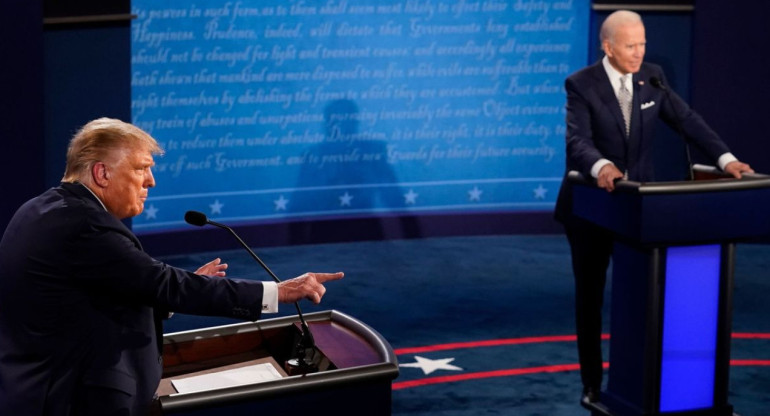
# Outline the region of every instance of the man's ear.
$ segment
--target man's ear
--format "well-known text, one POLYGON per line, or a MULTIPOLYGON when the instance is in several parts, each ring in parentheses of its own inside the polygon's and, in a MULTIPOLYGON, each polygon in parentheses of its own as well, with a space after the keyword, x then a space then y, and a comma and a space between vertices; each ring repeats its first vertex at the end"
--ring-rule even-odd
POLYGON ((107 187, 109 183, 109 177, 110 175, 107 169, 107 166, 102 162, 96 162, 92 167, 91 175, 93 180, 93 183, 100 187, 107 187))
POLYGON ((604 40, 601 45, 601 47, 604 52, 608 57, 612 57, 612 51, 610 47, 610 43, 609 40, 604 40))

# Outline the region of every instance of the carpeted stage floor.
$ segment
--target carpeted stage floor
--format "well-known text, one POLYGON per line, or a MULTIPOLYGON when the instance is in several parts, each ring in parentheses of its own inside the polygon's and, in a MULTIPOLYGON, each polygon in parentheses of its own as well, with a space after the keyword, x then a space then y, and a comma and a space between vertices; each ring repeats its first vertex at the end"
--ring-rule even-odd
MULTIPOLYGON (((469 416, 482 415, 551 416, 588 415, 578 404, 580 390, 573 322, 573 289, 566 239, 561 236, 488 236, 401 240, 257 249, 257 253, 280 278, 286 279, 308 271, 345 271, 346 278, 329 284, 327 296, 319 307, 303 301, 303 312, 335 309, 358 318, 380 332, 392 345, 399 359, 400 374, 393 384, 393 415, 469 416)), ((735 278, 730 400, 740 416, 765 416, 770 412, 770 245, 738 245, 735 278)), ((172 265, 193 269, 218 255, 230 264, 229 276, 265 280, 270 278, 243 250, 234 250, 161 258, 172 265)), ((235 322, 225 319, 176 315, 166 323, 166 333, 235 322)), ((284 306, 278 316, 297 313, 292 307, 284 306)))

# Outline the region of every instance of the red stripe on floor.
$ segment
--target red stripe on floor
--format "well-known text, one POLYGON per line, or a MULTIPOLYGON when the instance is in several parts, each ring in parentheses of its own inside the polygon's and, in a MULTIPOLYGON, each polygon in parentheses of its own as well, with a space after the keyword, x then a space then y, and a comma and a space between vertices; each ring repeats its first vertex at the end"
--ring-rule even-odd
MULTIPOLYGON (((558 335, 554 336, 527 337, 507 339, 491 340, 451 343, 418 347, 402 348, 394 350, 396 355, 422 353, 457 349, 513 345, 553 342, 572 342, 576 341, 576 335, 558 335)), ((603 334, 602 339, 609 339, 609 334, 603 334)))
MULTIPOLYGON (((392 389, 395 390, 428 385, 487 378, 516 376, 533 374, 562 372, 579 370, 579 364, 563 364, 557 365, 468 373, 426 378, 392 383, 392 389)), ((394 350, 396 355, 410 354, 470 348, 555 342, 571 342, 577 340, 575 335, 529 337, 506 339, 440 344, 420 347, 402 348, 394 350)), ((770 366, 770 360, 744 359, 731 359, 730 366, 770 366)), ((770 339, 770 333, 732 333, 732 339, 770 339)), ((609 334, 603 334, 601 339, 608 340, 609 334)), ((604 362, 604 368, 608 368, 609 364, 604 362)))
MULTIPOLYGON (((487 378, 517 376, 544 373, 553 373, 579 370, 579 364, 568 364, 512 369, 498 370, 450 375, 398 382, 392 383, 392 389, 397 390, 428 385, 482 379, 487 378)), ((770 360, 730 360, 731 366, 770 366, 770 360)), ((609 363, 606 362, 602 364, 605 369, 609 367, 609 363)))
POLYGON ((396 390, 420 386, 435 384, 454 382, 485 378, 515 376, 531 374, 573 371, 579 370, 579 364, 566 364, 562 365, 545 366, 526 368, 499 370, 451 375, 427 378, 393 383, 391 389, 396 390))
MULTIPOLYGON (((576 335, 557 335, 551 336, 528 337, 505 339, 476 341, 452 343, 440 344, 418 347, 411 347, 395 349, 394 351, 395 355, 422 353, 457 349, 487 347, 540 343, 553 342, 571 342, 576 341, 576 335)), ((770 333, 732 333, 732 339, 770 339, 770 333)), ((602 340, 609 340, 609 334, 602 334, 602 340)))
POLYGON ((730 361, 731 366, 770 366, 770 360, 756 360, 746 359, 742 360, 734 359, 730 361))

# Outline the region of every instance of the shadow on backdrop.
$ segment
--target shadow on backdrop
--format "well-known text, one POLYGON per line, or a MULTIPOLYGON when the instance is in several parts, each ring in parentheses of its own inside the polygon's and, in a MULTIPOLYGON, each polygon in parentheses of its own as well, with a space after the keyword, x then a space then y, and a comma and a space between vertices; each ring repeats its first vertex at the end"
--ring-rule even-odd
MULTIPOLYGON (((350 100, 343 99, 329 102, 324 110, 324 141, 308 150, 304 156, 305 161, 300 172, 290 206, 287 212, 301 218, 303 214, 314 215, 328 213, 329 217, 357 215, 360 220, 354 223, 361 235, 373 240, 421 237, 417 219, 411 215, 403 215, 407 209, 404 194, 395 173, 388 162, 386 141, 359 129, 359 112, 357 104, 350 100)), ((318 241, 318 235, 333 232, 321 221, 298 221, 290 224, 290 237, 292 244, 302 244, 318 241)))

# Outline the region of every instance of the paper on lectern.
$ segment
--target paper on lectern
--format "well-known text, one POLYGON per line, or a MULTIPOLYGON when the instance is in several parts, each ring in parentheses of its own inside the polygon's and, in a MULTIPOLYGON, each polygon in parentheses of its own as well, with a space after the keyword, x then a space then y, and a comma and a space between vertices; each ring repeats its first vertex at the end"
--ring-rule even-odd
POLYGON ((262 363, 259 364, 228 370, 200 375, 181 379, 171 380, 172 384, 179 394, 191 393, 245 385, 269 381, 282 378, 282 376, 271 363, 262 363))

